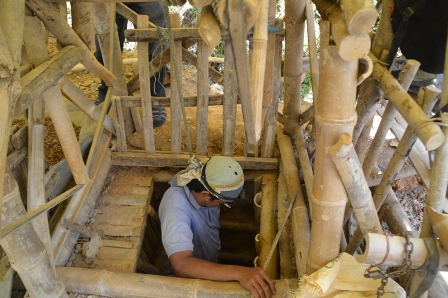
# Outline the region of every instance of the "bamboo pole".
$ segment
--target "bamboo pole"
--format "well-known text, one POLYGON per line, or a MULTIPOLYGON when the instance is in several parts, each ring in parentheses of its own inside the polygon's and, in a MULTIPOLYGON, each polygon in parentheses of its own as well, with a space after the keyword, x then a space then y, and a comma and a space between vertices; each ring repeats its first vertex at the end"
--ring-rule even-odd
MULTIPOLYGON (((417 138, 417 137, 413 132, 413 127, 408 127, 403 136, 383 175, 382 179, 373 196, 373 200, 375 204, 376 210, 380 209, 386 197, 391 191, 391 186, 400 170, 404 164, 408 155, 417 138)), ((425 113, 429 113, 433 107, 435 99, 439 93, 438 89, 429 85, 419 93, 419 100, 425 113)), ((362 240, 362 234, 358 231, 355 236, 352 237, 345 251, 352 254, 357 248, 362 240)))
MULTIPOLYGON (((196 140, 196 150, 197 154, 202 155, 206 155, 208 151, 208 115, 209 93, 209 84, 208 59, 210 48, 205 42, 199 41, 197 44, 197 93, 198 97, 197 108, 196 121, 197 125, 196 140)), ((202 14, 201 17, 202 20, 202 14)))
MULTIPOLYGON (((17 272, 20 276, 31 297, 68 297, 64 285, 59 278, 57 278, 51 264, 49 255, 46 253, 44 245, 41 243, 37 234, 29 222, 16 229, 7 235, 3 234, 0 243, 10 260, 10 264, 17 272), (25 238, 27 245, 22 244, 25 238)), ((25 216, 26 212, 23 206, 18 188, 17 183, 14 179, 10 170, 6 168, 6 172, 3 177, 5 186, 3 194, 2 223, 3 228, 25 216)))
MULTIPOLYGON (((218 282, 202 280, 149 275, 145 275, 134 273, 120 273, 103 270, 68 267, 60 267, 56 270, 66 285, 68 291, 73 291, 79 293, 119 298, 130 297, 177 297, 181 296, 186 298, 193 297, 227 297, 231 296, 236 298, 243 297, 250 297, 250 292, 245 289, 237 282, 218 282)), ((283 280, 276 280, 276 293, 273 297, 282 297, 293 290, 297 288, 297 279, 287 279, 283 280)))
MULTIPOLYGON (((171 153, 181 153, 182 134, 181 129, 182 121, 182 114, 180 100, 180 92, 183 91, 178 89, 178 85, 181 85, 176 81, 180 80, 182 82, 182 41, 174 41, 175 47, 175 55, 171 51, 171 65, 173 66, 171 69, 171 97, 170 101, 171 129, 171 153)), ((169 17, 171 21, 172 28, 180 28, 180 15, 177 13, 170 13, 169 17)))
MULTIPOLYGON (((59 84, 60 88, 64 95, 76 106, 88 116, 91 120, 98 122, 100 118, 101 109, 92 103, 76 85, 67 77, 63 77, 59 84)), ((104 128, 110 132, 116 134, 114 125, 113 121, 110 117, 106 115, 104 123, 104 128)))
MULTIPOLYGON (((284 232, 283 230, 279 239, 279 271, 281 279, 290 278, 295 276, 293 265, 293 255, 290 243, 292 242, 291 223, 291 219, 288 219, 284 232)), ((291 201, 288 196, 285 176, 284 174, 283 163, 280 162, 280 169, 278 181, 278 204, 277 202, 278 208, 277 222, 279 227, 283 221, 286 214, 291 201)))
POLYGON ((266 60, 268 36, 268 22, 269 0, 261 0, 259 3, 259 11, 254 28, 252 58, 255 63, 252 63, 251 67, 252 99, 254 107, 255 121, 255 129, 256 141, 258 142, 260 138, 262 126, 263 100, 264 80, 266 68, 266 60))
MULTIPOLYGON (((374 166, 382 149, 385 138, 391 126, 391 124, 394 120, 395 114, 397 110, 394 105, 389 102, 387 105, 378 129, 366 155, 362 168, 365 176, 369 176, 372 172, 374 166)), ((400 72, 399 81, 401 85, 405 91, 409 88, 415 75, 420 65, 419 61, 408 59, 400 72)))
POLYGON ((92 14, 91 7, 91 3, 85 3, 73 2, 71 4, 72 26, 73 29, 93 53, 96 51, 95 44, 95 34, 93 24, 92 14))
POLYGON ((426 209, 431 227, 434 233, 439 239, 442 246, 447 252, 448 249, 448 238, 446 234, 448 226, 448 215, 437 211, 432 207, 428 206, 424 209, 426 209))
POLYGON ((222 154, 226 156, 234 156, 235 147, 236 114, 237 108, 238 87, 237 76, 235 67, 235 63, 231 40, 224 40, 225 44, 225 55, 224 76, 225 74, 224 87, 225 91, 223 101, 223 143, 222 154))
POLYGON ((58 10, 55 6, 48 2, 40 0, 26 0, 26 3, 42 21, 50 32, 64 45, 76 45, 85 51, 85 54, 82 60, 83 65, 91 72, 97 75, 109 85, 113 85, 115 81, 114 75, 100 64, 95 58, 93 54, 71 28, 66 21, 61 18, 58 10))
POLYGON ((63 97, 58 86, 50 87, 50 88, 42 94, 52 119, 65 156, 72 171, 76 184, 85 184, 89 179, 77 141, 73 126, 70 120, 70 116, 63 101, 63 97))
MULTIPOLYGON (((152 108, 150 79, 149 72, 149 64, 148 59, 144 59, 148 56, 149 42, 138 42, 137 47, 138 55, 141 57, 138 61, 138 65, 140 86, 140 90, 142 107, 143 121, 143 132, 144 136, 145 152, 150 153, 155 153, 154 133, 153 122, 152 108)), ((137 15, 137 27, 142 29, 148 27, 148 15, 137 15)))
POLYGON ((302 172, 304 179, 307 196, 310 212, 308 213, 312 214, 312 191, 314 180, 314 176, 313 171, 308 154, 306 149, 306 145, 303 133, 303 129, 299 126, 296 130, 296 146, 298 151, 300 164, 301 166, 302 172))
MULTIPOLYGON (((261 157, 272 157, 274 148, 276 131, 278 116, 278 108, 280 88, 282 44, 283 38, 276 37, 275 40, 273 59, 273 71, 269 75, 267 70, 265 80, 265 88, 263 101, 263 105, 268 102, 270 102, 266 109, 266 112, 264 124, 264 129, 261 144, 262 142, 261 157)), ((270 54, 267 55, 267 68, 269 65, 268 63, 270 54)), ((272 39, 270 33, 269 37, 269 46, 272 39)), ((270 45, 267 49, 270 50, 270 45)))
MULTIPOLYGON (((277 177, 273 174, 264 174, 262 177, 262 186, 261 207, 260 218, 264 219, 260 221, 260 252, 259 254, 261 267, 265 267, 275 237, 277 233, 277 228, 275 221, 276 216, 275 212, 277 201, 277 177)), ((274 252, 265 271, 272 279, 276 279, 277 277, 278 247, 273 247, 274 252)))
POLYGON ((370 190, 368 186, 359 161, 353 147, 351 136, 346 133, 342 133, 339 137, 338 142, 329 149, 334 163, 347 192, 349 198, 357 219, 360 228, 364 234, 369 232, 374 233, 382 233, 381 223, 380 223, 372 198, 370 190))
POLYGON ((328 36, 324 35, 321 39, 321 58, 319 99, 315 104, 315 114, 314 123, 316 127, 316 150, 315 154, 313 196, 311 200, 313 205, 310 246, 307 263, 307 274, 312 273, 333 259, 339 254, 343 222, 343 216, 347 199, 347 195, 343 184, 331 159, 328 148, 336 142, 340 134, 344 132, 351 134, 356 121, 355 105, 356 97, 357 71, 358 61, 346 61, 339 56, 336 47, 322 44, 322 40, 328 40, 328 36))
MULTIPOLYGON (((379 234, 369 233, 366 236, 366 249, 364 254, 355 256, 357 262, 369 264, 377 264, 383 261, 386 255, 388 256, 382 266, 399 266, 403 264, 403 260, 405 257, 406 238, 401 236, 387 236, 379 234), (389 253, 385 252, 389 246, 389 253)), ((422 238, 410 238, 410 242, 413 243, 413 251, 411 255, 411 269, 417 269, 425 265, 425 262, 428 254, 428 250, 424 241, 422 238)), ((444 251, 440 243, 440 241, 436 240, 438 252, 439 252, 439 270, 447 268, 448 262, 448 252, 444 251)))
POLYGON ((308 41, 310 60, 311 78, 312 84, 313 98, 316 99, 318 98, 319 82, 319 70, 317 50, 316 37, 314 23, 315 19, 314 18, 314 13, 313 6, 311 0, 305 0, 307 28, 308 32, 308 41))
POLYGON ((418 106, 409 94, 408 95, 401 86, 395 79, 378 61, 372 54, 368 54, 374 62, 374 67, 372 75, 380 84, 386 97, 391 101, 400 113, 412 128, 429 151, 434 150, 441 146, 445 138, 439 126, 435 124, 429 123, 423 126, 423 123, 428 122, 429 118, 425 114, 418 106))
MULTIPOLYGON (((21 90, 20 79, 20 72, 13 69, 20 69, 21 53, 24 26, 23 25, 24 9, 25 5, 23 0, 19 1, 7 0, 2 2, 2 8, 0 11, 0 75, 1 79, 0 82, 0 172, 0 177, 3 177, 6 169, 6 162, 9 138, 9 131, 11 127, 12 117, 11 113, 16 103, 21 90)), ((0 194, 4 193, 4 182, 2 178, 0 180, 0 194)), ((0 206, 3 206, 3 199, 0 197, 0 206)), ((2 215, 0 211, 0 224, 2 221, 2 215)))
POLYGON ((229 19, 232 18, 231 23, 229 20, 229 30, 235 65, 236 73, 241 101, 242 110, 246 135, 245 154, 247 156, 253 157, 258 156, 258 148, 255 127, 255 118, 252 99, 252 93, 249 70, 249 65, 247 57, 246 42, 246 28, 250 28, 246 22, 244 13, 245 11, 244 4, 248 4, 237 0, 226 0, 226 7, 229 14, 229 19))
POLYGON ((259 192, 254 196, 254 220, 255 230, 258 234, 260 231, 260 222, 261 204, 261 198, 262 194, 263 193, 259 192))
POLYGON ((285 15, 284 19, 285 23, 285 49, 284 60, 285 60, 283 72, 284 76, 284 107, 283 109, 285 133, 292 138, 294 137, 295 130, 298 125, 300 111, 301 91, 301 84, 303 56, 303 46, 305 19, 304 13, 305 5, 305 1, 293 0, 287 0, 285 3, 285 15))
POLYGON ((291 142, 290 138, 284 134, 280 125, 277 125, 277 141, 282 159, 289 201, 292 200, 297 192, 297 197, 294 203, 291 216, 291 221, 295 251, 295 260, 299 279, 305 274, 307 256, 309 248, 310 237, 309 218, 301 186, 297 164, 291 142))
POLYGON ((372 1, 354 0, 341 0, 341 7, 343 14, 347 27, 348 32, 355 35, 358 34, 367 34, 371 30, 377 19, 378 14, 376 9, 372 1))

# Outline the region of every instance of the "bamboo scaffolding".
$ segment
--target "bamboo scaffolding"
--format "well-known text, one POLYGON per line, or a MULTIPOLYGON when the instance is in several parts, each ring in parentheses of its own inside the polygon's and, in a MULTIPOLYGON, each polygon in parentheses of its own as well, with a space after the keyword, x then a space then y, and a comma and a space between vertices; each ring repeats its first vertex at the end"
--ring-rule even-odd
MULTIPOLYGON (((182 134, 181 130, 182 120, 182 114, 180 100, 180 92, 183 92, 178 87, 179 85, 178 80, 182 81, 182 41, 174 41, 175 49, 175 53, 171 52, 171 63, 173 66, 171 69, 171 102, 170 106, 171 124, 171 152, 177 154, 181 152, 182 134)), ((169 17, 171 21, 172 28, 180 28, 180 17, 178 13, 170 13, 169 17)))
POLYGON ((252 58, 257 63, 252 63, 251 68, 252 99, 254 107, 255 121, 255 133, 256 141, 258 142, 261 134, 263 113, 263 98, 264 82, 266 67, 266 61, 268 37, 268 22, 269 0, 262 0, 258 2, 259 8, 258 16, 254 28, 252 58))
MULTIPOLYGON (((281 66, 282 44, 283 38, 276 37, 274 46, 275 48, 273 56, 273 71, 270 75, 266 71, 265 82, 265 88, 263 102, 265 105, 265 100, 270 102, 266 109, 264 125, 264 129, 262 137, 262 141, 261 157, 272 157, 274 148, 278 114, 278 108, 280 88, 281 66)), ((270 43, 272 38, 270 33, 269 38, 269 45, 270 43)), ((268 63, 270 54, 267 55, 267 67, 268 63)), ((267 49, 270 50, 270 45, 267 49)))
POLYGON ((72 172, 74 179, 77 184, 85 184, 89 179, 79 147, 73 126, 70 120, 70 116, 63 101, 63 97, 58 86, 51 87, 42 94, 43 98, 48 109, 53 122, 65 156, 72 172))
MULTIPOLYGON (((147 59, 144 59, 148 56, 149 42, 139 42, 137 45, 137 50, 140 57, 138 61, 139 78, 142 109, 143 119, 143 132, 144 136, 145 152, 150 153, 154 153, 155 151, 154 135, 153 120, 152 110, 151 93, 150 79, 149 72, 149 63, 147 59)), ((137 15, 137 28, 146 28, 148 25, 148 15, 137 15)))
POLYGON ((374 233, 382 233, 381 223, 380 222, 372 198, 370 190, 368 186, 359 161, 353 146, 351 136, 346 133, 342 133, 339 138, 338 142, 329 149, 334 163, 344 185, 357 219, 360 228, 364 234, 369 232, 374 233))
POLYGON ((72 26, 73 29, 93 53, 96 49, 95 44, 95 36, 93 24, 92 14, 91 7, 91 3, 82 3, 74 2, 71 4, 72 26))
MULTIPOLYGON (((250 293, 237 282, 215 282, 211 281, 169 277, 163 276, 145 275, 133 273, 116 273, 104 270, 75 268, 73 267, 59 267, 57 270, 58 274, 66 285, 67 291, 75 291, 79 293, 121 298, 133 296, 143 297, 177 297, 181 296, 186 298, 193 297, 227 297, 230 295, 235 298, 242 297, 250 297, 250 293)), ((276 280, 276 295, 272 297, 282 297, 297 287, 297 279, 285 279, 283 280, 276 280)))
MULTIPOLYGON (((293 255, 290 244, 293 240, 292 241, 291 224, 291 219, 288 219, 284 232, 283 230, 279 239, 279 275, 281 279, 289 278, 293 278, 295 276, 292 259, 293 259, 293 255)), ((286 214, 291 201, 288 196, 287 191, 286 180, 284 174, 283 163, 280 162, 280 169, 278 181, 278 196, 277 201, 278 209, 277 222, 280 228, 286 214)))
POLYGON ((429 151, 434 150, 441 146, 445 138, 439 126, 435 124, 431 123, 424 125, 429 119, 411 97, 401 86, 395 79, 378 61, 372 54, 368 54, 374 62, 374 67, 372 75, 380 84, 386 97, 391 101, 400 113, 412 128, 429 151))
MULTIPOLYGON (((383 175, 382 179, 373 196, 373 200, 375 204, 376 210, 380 209, 387 195, 392 191, 391 186, 400 170, 404 164, 407 156, 409 155, 410 150, 418 137, 412 132, 414 132, 412 127, 408 127, 403 136, 383 175)), ((435 99, 439 93, 438 89, 429 85, 419 93, 419 100, 425 113, 429 113, 433 107, 435 99)), ((355 234, 350 241, 345 251, 349 253, 354 253, 362 240, 362 233, 356 230, 355 234)))
MULTIPOLYGON (((207 154, 208 150, 208 115, 209 93, 209 84, 208 59, 210 48, 205 42, 201 41, 197 43, 197 94, 198 98, 196 120, 197 125, 196 140, 196 153, 199 155, 203 155, 207 154)), ((210 13, 212 13, 211 8, 210 9, 210 13)), ((202 15, 201 18, 202 21, 202 15)))
POLYGON ((298 277, 302 277, 305 273, 306 269, 306 263, 310 240, 310 233, 308 212, 301 187, 298 169, 290 138, 284 134, 280 125, 277 125, 277 141, 282 159, 289 201, 292 200, 297 192, 297 197, 294 203, 291 215, 291 221, 295 251, 295 260, 297 269, 298 277))
POLYGON ((224 76, 225 77, 224 84, 224 89, 225 91, 223 101, 223 141, 222 154, 226 156, 233 156, 235 149, 235 140, 236 120, 238 83, 232 46, 230 40, 224 40, 225 44, 225 53, 224 76))
POLYGON ((85 51, 85 54, 82 60, 83 65, 91 72, 97 75, 106 82, 110 86, 114 84, 115 79, 114 75, 99 63, 95 58, 93 54, 71 28, 66 21, 61 18, 58 9, 53 5, 51 3, 40 0, 26 0, 26 3, 42 21, 50 32, 64 45, 75 45, 85 51))
POLYGON ((347 27, 348 32, 355 35, 358 34, 367 34, 371 30, 377 19, 378 15, 377 11, 373 4, 373 1, 353 0, 341 0, 341 7, 342 11, 347 27))
POLYGON ((316 146, 314 170, 314 180, 313 191, 311 199, 313 207, 311 231, 311 238, 307 263, 307 273, 310 274, 336 257, 339 253, 343 222, 343 216, 347 199, 347 195, 343 184, 331 159, 328 148, 336 142, 340 134, 344 132, 351 134, 356 121, 355 107, 357 76, 357 61, 346 61, 339 56, 336 47, 327 45, 323 40, 328 40, 328 36, 324 34, 321 40, 321 58, 319 99, 315 104, 315 114, 314 122, 316 129, 316 146))
MULTIPOLYGON (((395 114, 397 110, 394 105, 389 102, 386 107, 385 111, 383 115, 377 131, 373 140, 366 155, 362 168, 365 176, 369 176, 371 173, 381 151, 387 134, 395 117, 395 114)), ((399 81, 404 90, 407 91, 410 86, 415 75, 420 66, 419 62, 415 60, 408 59, 400 72, 399 81)))
MULTIPOLYGON (((379 234, 369 233, 366 236, 366 249, 364 254, 355 256, 357 262, 369 264, 377 264, 381 262, 385 259, 385 255, 388 254, 383 266, 399 266, 403 264, 403 260, 405 257, 406 238, 401 236, 387 236, 379 234), (389 247, 389 253, 386 252, 387 247, 389 247)), ((417 269, 425 265, 428 254, 427 246, 422 238, 410 238, 410 242, 413 243, 413 251, 411 255, 411 269, 417 269)), ((446 270, 448 263, 448 253, 444 251, 439 241, 435 240, 437 244, 437 249, 439 253, 439 270, 446 270)))
MULTIPOLYGON (((56 277, 54 270, 51 265, 50 258, 46 251, 37 234, 29 222, 12 231, 7 236, 3 231, 0 243, 10 260, 11 266, 17 271, 26 287, 31 297, 68 297, 64 285, 59 278, 56 277), (25 238, 28 245, 22 245, 25 238)), ((2 231, 10 225, 25 217, 26 212, 23 206, 18 188, 17 183, 14 179, 10 170, 6 169, 5 175, 3 176, 5 188, 2 196, 4 199, 2 209, 2 231)))
MULTIPOLYGON (((277 202, 277 178, 275 174, 264 174, 262 177, 262 186, 261 207, 260 218, 264 219, 260 221, 260 251, 259 255, 261 267, 265 267, 275 237, 277 233, 277 226, 275 223, 276 214, 275 213, 277 202)), ((278 247, 274 247, 275 250, 265 271, 272 279, 276 279, 277 277, 278 247)))
POLYGON ((294 138, 295 130, 298 125, 298 121, 300 113, 301 87, 302 68, 303 46, 305 19, 305 1, 293 0, 287 0, 285 3, 285 15, 284 19, 285 23, 285 49, 284 60, 285 60, 283 72, 284 76, 284 106, 283 110, 285 133, 292 138, 294 138))
POLYGON ((308 37, 308 42, 310 58, 310 62, 311 76, 313 96, 314 100, 318 98, 319 82, 319 70, 316 39, 314 20, 315 21, 314 17, 314 13, 313 6, 311 0, 305 0, 305 6, 307 27, 308 37))
POLYGON ((431 227, 434 233, 439 239, 441 244, 445 251, 448 250, 448 237, 446 237, 446 233, 448 226, 448 215, 437 211, 431 206, 428 206, 424 209, 426 209, 431 227))
POLYGON ((312 189, 314 181, 314 176, 313 171, 308 154, 306 149, 306 145, 303 133, 303 129, 299 126, 296 130, 296 139, 295 139, 298 152, 299 156, 300 165, 302 170, 302 172, 304 179, 307 196, 310 212, 308 213, 312 214, 312 204, 311 200, 312 196, 312 189))
MULTIPOLYGON (((24 15, 24 0, 18 1, 7 0, 2 2, 2 8, 0 11, 0 76, 0 107, 0 177, 4 177, 7 165, 6 161, 8 148, 9 136, 9 131, 11 127, 12 117, 11 113, 17 101, 17 98, 21 91, 20 73, 13 70, 19 69, 21 58, 21 53, 24 25, 23 19, 24 15)), ((4 180, 0 178, 0 194, 4 194, 4 180)), ((3 206, 3 199, 0 197, 0 206, 3 206)), ((0 224, 2 221, 2 215, 0 211, 0 224)))

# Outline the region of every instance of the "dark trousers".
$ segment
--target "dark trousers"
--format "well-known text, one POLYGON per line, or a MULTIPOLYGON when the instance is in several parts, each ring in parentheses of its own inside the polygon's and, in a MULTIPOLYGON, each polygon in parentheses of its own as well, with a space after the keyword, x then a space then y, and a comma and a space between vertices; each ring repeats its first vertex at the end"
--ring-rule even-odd
MULTIPOLYGON (((139 14, 147 15, 150 22, 160 27, 167 27, 163 10, 163 6, 161 2, 129 2, 124 4, 139 14)), ((151 96, 155 96, 162 97, 166 96, 163 84, 166 73, 166 67, 164 67, 152 77, 150 79, 151 96)), ((128 20, 117 13, 116 20, 117 28, 121 52, 125 41, 124 32, 127 28, 128 20)), ((162 44, 157 42, 149 43, 148 59, 150 61, 163 50, 162 44)), ((101 81, 101 85, 98 89, 98 97, 96 103, 98 104, 103 102, 108 88, 104 81, 101 81)), ((95 54, 96 59, 101 63, 104 64, 102 55, 98 40, 96 37, 95 41, 97 50, 95 54)))

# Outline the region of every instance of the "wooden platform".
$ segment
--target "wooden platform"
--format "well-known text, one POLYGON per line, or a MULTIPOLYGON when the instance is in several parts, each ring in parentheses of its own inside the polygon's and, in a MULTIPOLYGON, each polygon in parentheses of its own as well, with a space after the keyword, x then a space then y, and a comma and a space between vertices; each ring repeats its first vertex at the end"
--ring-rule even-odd
POLYGON ((119 171, 110 173, 108 181, 109 185, 104 188, 101 195, 98 199, 95 209, 95 214, 92 218, 91 230, 98 233, 102 239, 102 244, 96 256, 90 260, 91 264, 90 266, 97 269, 104 269, 121 272, 136 272, 147 226, 147 220, 150 201, 154 185, 153 179, 150 173, 145 171, 119 171))

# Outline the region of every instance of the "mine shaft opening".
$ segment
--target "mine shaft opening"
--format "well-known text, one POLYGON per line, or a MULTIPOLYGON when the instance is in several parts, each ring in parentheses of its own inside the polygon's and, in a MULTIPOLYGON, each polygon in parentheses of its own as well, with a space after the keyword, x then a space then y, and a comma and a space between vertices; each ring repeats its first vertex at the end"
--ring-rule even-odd
MULTIPOLYGON (((218 263, 223 264, 232 264, 253 267, 257 255, 256 248, 255 239, 259 229, 259 221, 257 225, 254 213, 254 181, 246 181, 244 186, 245 194, 243 198, 230 204, 231 209, 221 205, 220 222, 221 226, 220 231, 221 248, 218 263)), ((157 267, 164 249, 161 240, 160 222, 158 222, 158 216, 155 217, 150 211, 147 218, 145 233, 141 249, 140 258, 141 260, 157 267)), ((155 182, 150 202, 150 205, 157 214, 158 209, 164 193, 169 188, 169 184, 164 182, 155 182)), ((138 271, 148 271, 141 268, 138 271)), ((157 274, 156 269, 153 273, 157 274)))

